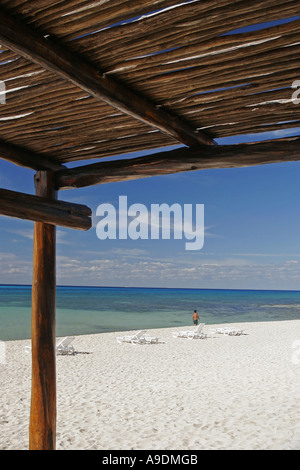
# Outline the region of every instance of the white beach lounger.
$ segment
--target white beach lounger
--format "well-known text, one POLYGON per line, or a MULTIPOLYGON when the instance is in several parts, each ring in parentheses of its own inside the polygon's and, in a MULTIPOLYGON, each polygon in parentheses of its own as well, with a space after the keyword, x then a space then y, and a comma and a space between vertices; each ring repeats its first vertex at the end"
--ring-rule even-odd
POLYGON ((148 334, 147 334, 146 330, 140 330, 139 332, 133 335, 126 335, 122 337, 117 337, 117 341, 120 345, 124 342, 130 343, 134 345, 139 344, 153 344, 158 343, 159 338, 157 337, 153 337, 148 334))
POLYGON ((210 332, 213 334, 217 334, 215 333, 222 334, 223 334, 225 330, 225 328, 213 328, 215 329, 211 329, 210 332))
MULTIPOLYGON (((73 341, 75 337, 74 336, 70 336, 62 339, 61 340, 60 338, 56 344, 56 350, 57 354, 75 354, 75 352, 74 348, 71 344, 73 341)), ((31 350, 31 346, 25 346, 25 352, 29 354, 31 350)))
MULTIPOLYGON (((202 329, 198 331, 193 331, 189 332, 188 337, 188 339, 203 339, 207 338, 207 334, 206 334, 202 331, 203 327, 202 328, 202 329)), ((204 327, 204 324, 203 325, 204 327)))
POLYGON ((202 331, 205 324, 201 322, 195 330, 180 331, 178 332, 173 332, 172 334, 174 338, 179 338, 198 339, 202 339, 207 337, 207 335, 202 331))
POLYGON ((235 336, 243 334, 243 330, 237 328, 229 327, 222 327, 224 328, 220 328, 212 329, 211 332, 212 333, 224 334, 225 335, 235 336))
POLYGON ((148 334, 145 334, 142 338, 146 343, 147 344, 154 344, 158 343, 159 338, 157 337, 153 337, 148 334))
POLYGON ((58 342, 56 345, 56 350, 58 354, 75 354, 75 352, 74 348, 71 344, 73 341, 75 337, 73 336, 71 337, 66 337, 58 342))
POLYGON ((124 343, 123 342, 127 343, 136 344, 145 344, 146 342, 144 335, 146 334, 146 330, 141 330, 137 333, 132 335, 126 335, 122 337, 117 337, 117 342, 120 344, 124 343))
POLYGON ((231 328, 224 334, 227 334, 231 336, 238 336, 243 334, 243 330, 236 328, 231 328))

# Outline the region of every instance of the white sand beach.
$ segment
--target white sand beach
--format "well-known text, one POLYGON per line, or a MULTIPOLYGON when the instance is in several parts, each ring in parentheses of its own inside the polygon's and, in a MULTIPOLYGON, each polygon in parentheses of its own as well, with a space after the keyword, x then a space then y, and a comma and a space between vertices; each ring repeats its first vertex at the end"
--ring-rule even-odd
MULTIPOLYGON (((57 356, 57 449, 141 450, 262 449, 286 449, 291 450, 300 448, 300 422, 299 399, 300 369, 300 320, 290 321, 233 324, 245 330, 245 334, 240 336, 226 336, 210 333, 211 329, 218 325, 205 325, 204 330, 208 338, 193 340, 173 338, 172 332, 183 328, 174 328, 150 330, 151 335, 160 337, 159 344, 143 345, 117 344, 116 337, 126 333, 111 333, 77 336, 73 342, 76 352, 73 356, 57 356)), ((27 449, 31 378, 31 355, 24 352, 24 346, 30 344, 29 340, 5 342, 5 354, 0 363, 0 430, 0 449, 27 449)))

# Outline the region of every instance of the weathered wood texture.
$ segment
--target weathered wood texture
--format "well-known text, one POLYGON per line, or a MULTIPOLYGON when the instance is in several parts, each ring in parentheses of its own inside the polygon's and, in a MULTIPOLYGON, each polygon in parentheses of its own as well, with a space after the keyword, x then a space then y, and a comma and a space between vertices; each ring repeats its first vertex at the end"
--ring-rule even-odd
POLYGON ((4 189, 0 189, 0 214, 2 215, 35 221, 46 222, 47 224, 56 225, 81 230, 88 230, 91 226, 91 211, 87 206, 50 199, 46 197, 36 196, 8 190, 4 189))
POLYGON ((296 139, 280 139, 258 143, 229 145, 212 147, 207 145, 204 149, 198 150, 184 148, 133 159, 128 159, 97 163, 72 169, 59 171, 55 173, 56 180, 55 185, 58 189, 68 189, 106 183, 123 181, 182 172, 218 168, 225 168, 242 167, 300 160, 300 138, 296 139))
MULTIPOLYGON (((32 378, 29 438, 29 450, 54 450, 56 446, 56 354, 55 347, 56 335, 55 331, 56 301, 56 227, 47 223, 35 222, 34 227, 33 254, 32 308, 31 338, 32 346, 32 378)), ((43 172, 38 172, 36 180, 36 194, 41 197, 52 199, 56 198, 53 183, 53 176, 43 172)))
POLYGON ((0 158, 4 159, 11 162, 21 166, 37 170, 58 170, 64 168, 64 166, 55 161, 48 160, 48 159, 31 151, 28 151, 15 145, 5 142, 0 139, 0 158))
MULTIPOLYGON (((238 28, 300 15, 300 4, 298 0, 252 0, 214 0, 183 3, 176 1, 140 1, 93 2, 74 0, 70 2, 38 2, 30 0, 14 1, 4 0, 1 4, 9 14, 20 18, 40 35, 45 36, 45 44, 70 49, 73 56, 91 64, 92 68, 103 72, 98 82, 124 84, 123 90, 130 89, 159 106, 156 111, 179 117, 191 127, 214 138, 256 133, 300 127, 300 107, 292 103, 292 82, 299 79, 300 19, 273 26, 237 34, 227 34, 238 28)), ((1 53, 0 78, 4 80, 8 91, 6 105, 0 108, 0 138, 18 145, 57 162, 93 159, 170 146, 177 144, 174 138, 92 96, 87 92, 8 48, 1 53)), ((78 72, 79 61, 71 69, 74 76, 85 74, 86 68, 78 72)))
POLYGON ((14 18, 0 11, 0 41, 16 52, 39 65, 78 86, 96 98, 104 101, 115 108, 173 137, 180 142, 192 147, 202 143, 209 144, 214 141, 203 132, 194 130, 189 124, 182 119, 159 108, 148 100, 117 81, 112 79, 80 57, 59 44, 47 39, 41 34, 14 18))

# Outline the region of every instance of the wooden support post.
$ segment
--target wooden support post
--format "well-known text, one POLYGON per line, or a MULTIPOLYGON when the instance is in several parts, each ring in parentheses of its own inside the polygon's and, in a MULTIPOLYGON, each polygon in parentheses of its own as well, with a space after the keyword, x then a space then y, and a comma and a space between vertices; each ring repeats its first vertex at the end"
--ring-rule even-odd
MULTIPOLYGON (((34 222, 33 264, 32 305, 32 325, 31 329, 32 351, 32 377, 31 406, 29 436, 29 450, 54 450, 56 442, 56 376, 55 325, 56 295, 56 275, 55 260, 56 242, 55 238, 56 232, 56 226, 40 222, 34 222)), ((36 191, 38 196, 56 199, 53 182, 53 174, 45 171, 38 171, 35 177, 36 191)))

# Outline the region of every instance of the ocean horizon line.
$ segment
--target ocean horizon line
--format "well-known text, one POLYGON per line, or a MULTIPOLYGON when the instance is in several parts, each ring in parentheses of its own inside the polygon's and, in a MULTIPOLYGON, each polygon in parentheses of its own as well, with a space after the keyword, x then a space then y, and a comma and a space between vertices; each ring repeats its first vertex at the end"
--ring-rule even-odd
MULTIPOLYGON (((55 286, 58 288, 80 288, 103 289, 132 289, 167 290, 181 290, 220 291, 238 291, 261 292, 300 292, 300 290, 294 289, 262 289, 240 288, 224 288, 192 287, 166 287, 144 286, 128 286, 108 285, 110 286, 102 285, 97 286, 83 285, 68 285, 63 284, 55 286)), ((4 283, 0 283, 0 287, 32 287, 32 284, 24 284, 4 283)))

